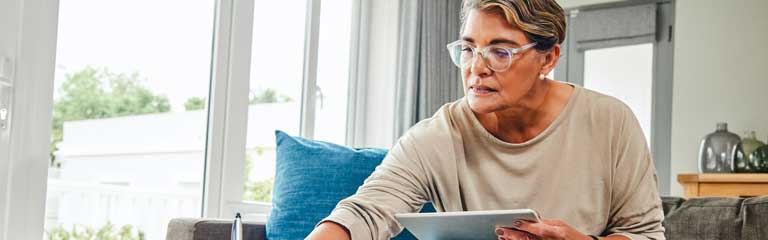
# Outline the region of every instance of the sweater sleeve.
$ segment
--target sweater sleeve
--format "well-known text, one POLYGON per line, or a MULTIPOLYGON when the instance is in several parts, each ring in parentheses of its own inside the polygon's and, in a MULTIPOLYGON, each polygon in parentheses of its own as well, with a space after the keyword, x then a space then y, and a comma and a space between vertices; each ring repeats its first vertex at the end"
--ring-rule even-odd
POLYGON ((621 125, 614 147, 614 176, 612 185, 610 217, 606 231, 607 235, 621 235, 633 239, 665 239, 662 223, 664 217, 657 185, 657 176, 643 132, 637 120, 628 107, 624 106, 621 112, 621 125))
POLYGON ((320 222, 329 221, 335 222, 347 228, 353 240, 389 239, 399 233, 403 228, 395 219, 394 214, 418 211, 424 203, 428 202, 427 187, 428 177, 420 161, 421 157, 415 147, 412 135, 407 134, 401 138, 371 175, 357 191, 354 195, 342 200, 331 213, 328 217, 320 222))

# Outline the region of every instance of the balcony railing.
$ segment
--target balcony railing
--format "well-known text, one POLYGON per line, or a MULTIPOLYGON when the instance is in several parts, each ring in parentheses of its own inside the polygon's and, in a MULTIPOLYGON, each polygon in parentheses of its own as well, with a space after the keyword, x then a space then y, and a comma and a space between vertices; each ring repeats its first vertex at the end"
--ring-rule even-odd
POLYGON ((108 221, 116 225, 130 225, 144 232, 148 240, 165 240, 168 222, 173 218, 184 217, 200 217, 201 211, 201 196, 200 191, 148 191, 130 187, 105 184, 82 183, 69 180, 51 179, 48 182, 48 193, 46 229, 61 225, 65 229, 71 229, 75 225, 86 225, 95 229, 105 225, 108 221))

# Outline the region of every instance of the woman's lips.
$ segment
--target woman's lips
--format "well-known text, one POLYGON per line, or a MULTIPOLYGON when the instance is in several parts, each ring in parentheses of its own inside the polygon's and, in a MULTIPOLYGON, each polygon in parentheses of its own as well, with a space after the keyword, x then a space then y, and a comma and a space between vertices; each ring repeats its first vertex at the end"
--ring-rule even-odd
POLYGON ((483 86, 473 86, 469 89, 471 93, 478 96, 489 95, 494 93, 498 91, 497 90, 483 86))

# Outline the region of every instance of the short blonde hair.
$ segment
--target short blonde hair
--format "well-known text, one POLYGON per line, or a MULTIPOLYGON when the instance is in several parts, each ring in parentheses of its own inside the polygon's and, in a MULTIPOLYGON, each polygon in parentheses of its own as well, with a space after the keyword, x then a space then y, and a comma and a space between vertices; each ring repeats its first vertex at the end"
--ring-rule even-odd
POLYGON ((561 44, 565 40, 566 26, 564 9, 554 0, 464 0, 462 8, 461 19, 462 32, 468 15, 470 11, 474 9, 496 11, 503 15, 509 24, 522 30, 531 41, 537 42, 536 49, 540 51, 545 51, 550 49, 556 44, 561 44))

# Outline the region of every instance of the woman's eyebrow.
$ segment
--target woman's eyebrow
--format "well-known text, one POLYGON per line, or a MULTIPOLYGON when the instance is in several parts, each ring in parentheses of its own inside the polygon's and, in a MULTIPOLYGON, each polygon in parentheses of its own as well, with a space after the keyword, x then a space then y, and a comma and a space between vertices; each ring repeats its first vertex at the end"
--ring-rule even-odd
MULTIPOLYGON (((510 44, 519 46, 522 45, 513 40, 500 38, 498 38, 490 41, 489 45, 502 44, 510 44)), ((460 38, 464 41, 471 43, 475 43, 474 39, 465 36, 465 37, 460 38)))
POLYGON ((511 44, 519 46, 521 45, 513 40, 505 39, 494 39, 490 41, 490 45, 501 44, 511 44))

